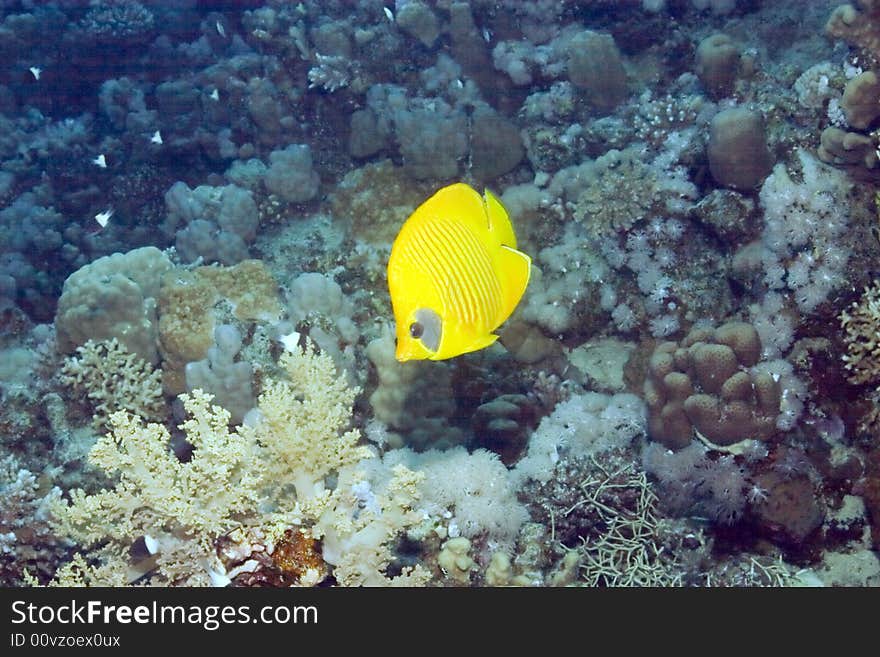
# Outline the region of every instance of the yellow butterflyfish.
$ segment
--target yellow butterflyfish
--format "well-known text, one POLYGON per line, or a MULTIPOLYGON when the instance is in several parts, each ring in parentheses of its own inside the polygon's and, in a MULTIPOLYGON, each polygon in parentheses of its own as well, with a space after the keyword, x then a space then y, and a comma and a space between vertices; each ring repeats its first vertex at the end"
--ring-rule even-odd
POLYGON ((463 182, 443 187, 416 209, 403 225, 393 244, 388 264, 389 289, 396 323, 396 359, 401 362, 420 359, 443 360, 491 346, 499 336, 493 333, 511 314, 522 297, 529 281, 531 258, 517 249, 516 238, 508 214, 499 199, 487 190, 483 196, 463 182))

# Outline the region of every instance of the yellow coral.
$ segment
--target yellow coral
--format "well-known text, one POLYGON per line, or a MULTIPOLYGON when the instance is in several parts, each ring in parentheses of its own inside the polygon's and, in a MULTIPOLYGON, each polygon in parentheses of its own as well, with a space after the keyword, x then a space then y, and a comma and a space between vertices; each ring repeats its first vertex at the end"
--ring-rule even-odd
POLYGON ((324 477, 345 465, 374 455, 369 448, 357 445, 361 434, 356 430, 345 430, 349 423, 354 399, 360 390, 348 387, 344 377, 337 377, 335 365, 329 355, 317 352, 310 346, 304 350, 285 352, 280 361, 290 380, 267 381, 258 403, 261 418, 254 425, 241 428, 242 433, 258 441, 266 451, 270 481, 294 486, 298 504, 303 505, 322 493, 324 477))
MULTIPOLYGON (((243 562, 248 553, 257 549, 248 537, 257 537, 270 555, 273 546, 282 548, 291 528, 296 526, 306 544, 315 548, 314 540, 322 539, 322 559, 336 567, 335 578, 342 584, 360 585, 425 583, 431 575, 421 567, 406 569, 400 576, 388 578, 385 573, 399 535, 423 519, 415 509, 421 475, 398 465, 391 480, 367 508, 355 491, 366 483, 356 468, 360 460, 376 456, 372 449, 359 445, 360 432, 349 427, 357 389, 349 388, 328 354, 316 353, 312 346, 286 353, 280 360, 288 379, 269 382, 259 400, 260 418, 230 432, 228 411, 210 404, 211 397, 199 390, 180 396, 190 417, 180 426, 193 449, 190 460, 183 462, 169 449, 170 433, 162 424, 146 424, 125 411, 110 415, 110 433, 97 441, 88 460, 117 481, 114 487, 91 495, 75 489, 68 503, 58 502, 53 509, 60 530, 86 548, 100 546, 59 570, 55 583, 82 584, 118 584, 148 576, 151 584, 222 585, 245 571, 237 567, 227 572, 227 565, 243 562), (324 482, 335 474, 337 483, 331 491, 324 482), (136 560, 133 545, 148 553, 136 560)), ((298 577, 301 584, 318 582, 321 568, 310 567, 298 577)), ((256 584, 266 573, 251 577, 256 584)))
POLYGON ((76 349, 76 355, 67 357, 62 368, 60 378, 63 383, 88 399, 93 406, 93 425, 101 430, 106 427, 109 414, 116 410, 126 410, 149 420, 159 420, 164 414, 166 409, 162 392, 161 371, 153 369, 151 365, 126 349, 116 338, 98 342, 90 340, 76 349))
POLYGON ((155 566, 166 582, 208 583, 208 574, 202 564, 212 565, 212 542, 220 535, 238 525, 245 517, 255 514, 261 501, 260 489, 263 481, 262 462, 256 458, 256 445, 250 438, 228 430, 229 413, 220 407, 211 405, 209 395, 197 390, 190 395, 180 395, 190 417, 181 426, 194 449, 189 462, 181 462, 169 448, 170 434, 162 424, 144 424, 140 419, 121 411, 110 415, 110 433, 100 438, 90 453, 89 461, 109 475, 119 477, 115 487, 90 495, 79 489, 72 491, 69 504, 60 504, 54 510, 60 529, 85 547, 108 539, 112 542, 98 553, 106 564, 125 559, 126 550, 137 538, 145 537, 154 547, 150 551, 159 556, 132 571, 134 577, 155 566), (199 573, 202 577, 186 578, 184 572, 199 573))

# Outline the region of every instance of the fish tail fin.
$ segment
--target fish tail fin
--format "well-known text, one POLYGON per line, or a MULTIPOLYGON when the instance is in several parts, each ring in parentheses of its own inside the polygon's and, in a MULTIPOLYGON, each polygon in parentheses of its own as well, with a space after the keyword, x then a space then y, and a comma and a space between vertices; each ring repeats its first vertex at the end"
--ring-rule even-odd
POLYGON ((502 290, 502 301, 500 313, 496 323, 496 327, 503 323, 510 316, 522 297, 528 284, 531 271, 531 258, 526 254, 513 248, 502 245, 499 254, 499 274, 502 290))

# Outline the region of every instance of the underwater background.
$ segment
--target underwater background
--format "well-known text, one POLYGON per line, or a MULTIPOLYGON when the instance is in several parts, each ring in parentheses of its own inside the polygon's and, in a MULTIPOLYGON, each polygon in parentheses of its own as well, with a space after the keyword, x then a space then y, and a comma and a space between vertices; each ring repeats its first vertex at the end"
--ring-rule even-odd
POLYGON ((880 252, 877 193, 880 180, 880 0, 797 0, 354 0, 346 1, 0 0, 0 581, 1 585, 464 586, 859 586, 880 584, 880 252), (436 190, 458 180, 496 193, 509 214, 521 250, 533 259, 528 289, 492 347, 444 361, 397 362, 386 269, 391 245, 407 217, 436 190))

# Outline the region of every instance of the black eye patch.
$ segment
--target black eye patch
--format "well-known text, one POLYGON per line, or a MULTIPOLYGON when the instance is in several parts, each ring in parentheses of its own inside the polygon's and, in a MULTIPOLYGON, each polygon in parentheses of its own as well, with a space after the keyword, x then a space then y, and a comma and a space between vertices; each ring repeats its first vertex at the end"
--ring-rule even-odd
POLYGON ((442 320, 438 313, 428 308, 419 308, 415 314, 415 320, 410 326, 410 335, 415 339, 420 340, 423 345, 432 352, 436 352, 439 350, 442 333, 442 320))

